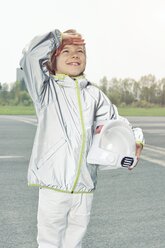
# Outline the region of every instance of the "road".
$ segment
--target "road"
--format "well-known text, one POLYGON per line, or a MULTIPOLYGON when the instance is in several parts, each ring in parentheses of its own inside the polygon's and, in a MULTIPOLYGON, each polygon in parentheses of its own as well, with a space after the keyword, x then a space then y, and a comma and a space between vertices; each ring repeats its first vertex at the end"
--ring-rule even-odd
MULTIPOLYGON (((146 143, 141 159, 137 167, 131 172, 127 170, 123 169, 100 172, 98 174, 98 184, 95 194, 91 218, 87 233, 83 242, 83 248, 165 248, 165 150, 165 117, 130 117, 128 118, 133 125, 142 127, 145 135, 146 143)), ((36 220, 37 208, 38 188, 27 187, 27 170, 37 123, 34 116, 0 116, 0 248, 37 248, 36 239, 36 220)))

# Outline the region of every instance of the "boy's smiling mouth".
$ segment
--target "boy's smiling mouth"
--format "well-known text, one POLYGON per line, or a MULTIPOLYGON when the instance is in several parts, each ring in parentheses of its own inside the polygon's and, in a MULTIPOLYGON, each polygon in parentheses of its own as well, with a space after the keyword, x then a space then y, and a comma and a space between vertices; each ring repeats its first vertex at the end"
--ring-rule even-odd
POLYGON ((67 63, 67 65, 79 66, 81 64, 78 62, 71 62, 67 63))

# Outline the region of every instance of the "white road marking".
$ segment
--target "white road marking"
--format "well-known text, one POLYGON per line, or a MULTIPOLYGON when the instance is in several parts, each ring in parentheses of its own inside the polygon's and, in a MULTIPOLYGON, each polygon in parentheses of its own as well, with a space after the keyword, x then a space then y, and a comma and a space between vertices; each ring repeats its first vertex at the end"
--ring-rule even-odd
MULTIPOLYGON (((151 123, 145 122, 147 123, 136 123, 136 125, 136 126, 143 127, 141 128, 146 127, 164 127, 165 125, 165 123, 164 122, 160 123, 151 123)), ((135 124, 133 125, 134 126, 135 126, 135 124)))
POLYGON ((9 156, 5 155, 4 156, 2 155, 1 154, 0 159, 9 159, 20 158, 24 158, 24 156, 19 156, 7 155, 9 156))
POLYGON ((144 148, 145 150, 150 151, 156 153, 158 153, 162 155, 165 155, 165 148, 154 146, 149 145, 145 145, 144 148))
POLYGON ((146 133, 156 134, 161 135, 165 135, 165 129, 158 129, 160 130, 154 129, 145 129, 147 130, 143 129, 143 132, 146 133))
POLYGON ((157 159, 153 159, 147 156, 143 155, 141 155, 141 158, 152 163, 157 164, 161 166, 165 167, 165 162, 161 160, 157 159))
POLYGON ((36 118, 32 119, 34 118, 27 118, 29 117, 25 118, 20 116, 19 117, 13 116, 2 116, 5 118, 18 121, 22 122, 35 126, 37 126, 37 120, 36 118))
POLYGON ((142 152, 141 158, 149 162, 165 167, 165 148, 161 147, 154 146, 146 144, 144 147, 144 154, 145 152, 147 153, 143 155, 143 154, 142 152))

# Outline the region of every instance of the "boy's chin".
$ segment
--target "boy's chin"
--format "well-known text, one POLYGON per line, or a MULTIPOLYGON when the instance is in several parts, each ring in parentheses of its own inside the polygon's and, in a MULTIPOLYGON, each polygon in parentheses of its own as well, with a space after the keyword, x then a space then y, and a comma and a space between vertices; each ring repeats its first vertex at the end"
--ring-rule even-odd
POLYGON ((68 74, 68 76, 73 77, 78 77, 84 75, 84 70, 80 71, 80 70, 75 71, 77 70, 73 71, 70 71, 68 74))
POLYGON ((83 75, 83 73, 79 73, 77 74, 70 74, 67 76, 74 77, 78 77, 83 75))

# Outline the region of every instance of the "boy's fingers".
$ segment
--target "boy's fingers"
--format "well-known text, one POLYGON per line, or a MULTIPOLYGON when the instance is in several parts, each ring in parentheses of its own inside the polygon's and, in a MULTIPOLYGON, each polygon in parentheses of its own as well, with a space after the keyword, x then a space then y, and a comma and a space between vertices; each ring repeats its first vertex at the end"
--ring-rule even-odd
POLYGON ((80 38, 71 38, 72 41, 79 42, 79 41, 84 42, 84 39, 80 38))
POLYGON ((102 128, 103 128, 103 125, 101 125, 97 127, 95 133, 96 131, 96 134, 100 133, 102 128))
POLYGON ((70 44, 81 45, 85 45, 85 42, 81 35, 78 33, 62 33, 62 38, 65 42, 66 40, 68 44, 69 41, 70 44))
POLYGON ((136 144, 136 150, 135 155, 137 160, 135 165, 132 167, 131 166, 127 168, 130 170, 132 170, 136 165, 137 167, 138 162, 139 162, 142 149, 142 145, 140 144, 136 144))
POLYGON ((140 144, 136 144, 136 156, 139 161, 142 149, 142 145, 140 144))
POLYGON ((82 39, 82 36, 80 34, 76 33, 62 33, 62 38, 65 39, 82 39))
POLYGON ((68 44, 83 45, 85 45, 85 43, 84 39, 80 38, 70 38, 68 37, 67 41, 65 38, 65 40, 67 43, 68 44))

